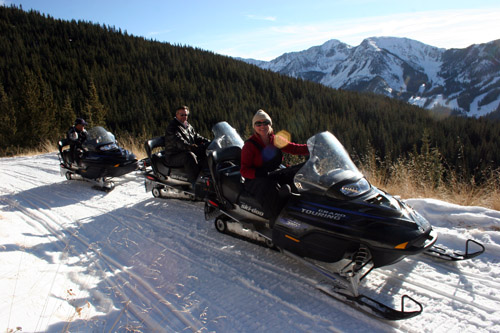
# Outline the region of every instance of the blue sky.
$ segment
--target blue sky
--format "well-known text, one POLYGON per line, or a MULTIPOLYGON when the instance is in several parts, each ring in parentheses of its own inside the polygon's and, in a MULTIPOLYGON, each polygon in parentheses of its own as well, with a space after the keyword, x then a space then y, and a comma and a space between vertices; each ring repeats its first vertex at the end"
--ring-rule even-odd
POLYGON ((211 0, 202 1, 162 0, 0 0, 0 4, 21 6, 25 10, 33 9, 56 18, 67 20, 80 20, 113 26, 134 35, 178 45, 187 45, 231 56, 264 60, 271 60, 286 52, 300 51, 316 45, 320 45, 331 39, 337 39, 352 46, 358 46, 366 37, 383 36, 406 37, 434 46, 445 48, 463 48, 470 45, 500 39, 500 0, 463 1, 459 0, 416 0, 412 1, 374 0, 269 0, 265 1, 211 0))

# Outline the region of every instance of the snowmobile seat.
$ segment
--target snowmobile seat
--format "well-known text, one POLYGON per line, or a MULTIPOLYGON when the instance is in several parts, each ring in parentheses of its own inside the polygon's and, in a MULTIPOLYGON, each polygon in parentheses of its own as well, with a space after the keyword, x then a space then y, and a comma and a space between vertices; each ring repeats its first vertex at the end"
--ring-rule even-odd
POLYGON ((155 174, 159 174, 157 166, 158 158, 157 154, 153 154, 153 150, 158 147, 164 146, 164 138, 165 137, 161 136, 146 141, 144 146, 147 154, 151 162, 151 166, 155 174))
POLYGON ((241 148, 237 146, 231 146, 218 151, 214 150, 209 150, 207 156, 207 160, 210 173, 215 182, 217 195, 231 202, 235 203, 242 189, 240 170, 241 148))
POLYGON ((226 167, 218 170, 218 178, 219 182, 222 192, 223 196, 231 202, 235 203, 243 190, 243 185, 241 181, 240 167, 237 165, 229 165, 226 167))
POLYGON ((180 169, 184 167, 182 166, 177 166, 169 165, 165 158, 163 150, 157 152, 153 152, 155 148, 164 147, 165 145, 165 141, 164 136, 159 136, 161 137, 156 137, 145 142, 145 149, 148 156, 152 162, 152 166, 160 162, 164 165, 169 168, 180 169))
POLYGON ((156 137, 145 142, 145 149, 147 154, 150 159, 152 159, 153 151, 155 148, 160 147, 164 147, 165 142, 163 136, 159 136, 161 137, 156 137))
POLYGON ((163 149, 159 151, 157 148, 164 147, 165 143, 164 135, 145 141, 145 149, 147 154, 150 159, 152 169, 155 174, 162 174, 166 176, 170 176, 170 169, 182 169, 184 166, 170 166, 165 160, 164 153, 163 149), (154 152, 156 148, 157 152, 154 152))
MULTIPOLYGON (((69 144, 70 144, 68 139, 67 138, 63 139, 62 139, 58 141, 58 149, 61 154, 63 152, 63 148, 67 146, 69 146, 69 144)), ((65 150, 69 151, 69 149, 67 149, 65 150)))
POLYGON ((72 162, 72 159, 71 152, 69 148, 65 149, 63 148, 70 145, 69 139, 65 138, 58 141, 58 148, 60 155, 61 159, 62 157, 62 162, 69 164, 73 163, 72 162))
POLYGON ((223 149, 219 151, 213 151, 212 153, 213 163, 218 164, 224 167, 228 165, 241 165, 241 148, 237 146, 232 146, 223 149))

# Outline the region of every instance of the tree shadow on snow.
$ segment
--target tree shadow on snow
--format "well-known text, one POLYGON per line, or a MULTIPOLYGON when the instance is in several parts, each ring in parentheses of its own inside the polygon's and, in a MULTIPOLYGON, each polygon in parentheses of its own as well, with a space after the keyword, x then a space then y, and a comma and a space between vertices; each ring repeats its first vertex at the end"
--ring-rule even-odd
MULTIPOLYGON (((214 230, 213 222, 204 221, 203 204, 186 201, 150 198, 129 206, 107 211, 100 215, 81 219, 59 233, 57 240, 21 249, 17 244, 7 244, 3 250, 13 252, 22 250, 39 258, 49 264, 61 264, 66 284, 52 287, 51 296, 69 306, 65 319, 46 328, 46 332, 75 331, 124 331, 129 330, 152 331, 181 331, 185 330, 230 331, 246 330, 253 321, 245 316, 240 305, 245 303, 245 311, 252 309, 253 297, 247 298, 247 293, 242 292, 232 295, 229 291, 241 284, 252 286, 247 292, 255 297, 260 287, 265 289, 260 293, 278 295, 278 305, 263 306, 258 316, 264 320, 276 309, 275 319, 282 313, 295 313, 297 308, 305 313, 326 312, 315 316, 301 316, 302 330, 328 331, 328 319, 324 319, 324 329, 317 318, 329 318, 336 308, 325 308, 325 304, 338 304, 316 290, 300 290, 300 297, 293 291, 287 291, 302 283, 299 278, 290 277, 283 285, 281 274, 288 271, 296 275, 307 275, 304 279, 314 275, 298 265, 287 266, 290 262, 278 253, 219 234, 214 230), (275 276, 270 283, 266 280, 259 281, 259 275, 252 275, 255 270, 254 263, 268 258, 272 261, 258 274, 275 276), (231 255, 249 264, 233 270, 225 264, 226 255, 231 255), (241 295, 245 295, 245 301, 232 301, 241 295), (229 307, 224 297, 231 299, 229 307), (238 270, 244 267, 249 271, 238 270)), ((401 293, 406 291, 405 280, 413 278, 422 255, 416 255, 392 265, 377 269, 368 276, 360 289, 366 295, 399 309, 401 293)), ((67 193, 69 184, 55 184, 40 190, 33 189, 17 198, 8 198, 32 204, 27 198, 36 198, 49 188, 57 193, 67 193)), ((254 328, 259 331, 277 321, 286 330, 300 329, 292 322, 278 319, 254 328)), ((82 194, 69 199, 58 207, 84 200, 81 195, 91 198, 96 194, 90 189, 82 194)), ((436 269, 443 274, 455 264, 448 264, 436 269)), ((349 330, 349 320, 344 320, 341 326, 349 330)), ((26 238, 42 236, 25 233, 26 238)))
POLYGON ((7 205, 1 209, 7 211, 17 211, 23 208, 38 209, 48 209, 68 206, 83 201, 85 201, 97 196, 104 196, 108 193, 99 190, 93 189, 92 184, 84 181, 72 180, 65 180, 63 182, 40 186, 12 194, 5 194, 0 196, 0 203, 7 205))
MULTIPOLYGON (((56 240, 27 247, 11 244, 4 245, 2 251, 11 252, 21 251, 37 257, 50 265, 59 265, 58 273, 48 270, 42 274, 64 274, 64 286, 53 285, 50 296, 66 303, 66 319, 42 330, 49 332, 81 330, 100 331, 154 330, 179 331, 205 326, 184 309, 190 301, 182 299, 191 293, 184 287, 193 281, 197 268, 189 265, 189 247, 176 248, 181 237, 193 231, 206 229, 206 223, 203 218, 203 206, 198 205, 193 213, 193 203, 175 200, 174 202, 151 198, 133 206, 116 209, 95 217, 87 217, 58 232, 56 240), (68 312, 68 305, 75 309, 68 312)), ((33 189, 19 196, 11 195, 8 200, 19 200, 21 205, 33 204, 25 201, 25 197, 37 197, 49 188, 57 192, 66 193, 68 184, 55 184, 42 189, 33 189)), ((77 199, 66 199, 64 206, 83 199, 80 195, 77 199)), ((25 233, 26 238, 51 236, 25 233)), ((44 317, 54 318, 55 314, 45 313, 44 317)), ((90 189, 85 195, 89 197, 93 196, 90 189)), ((39 318, 42 323, 47 319, 39 318)), ((29 331, 29 326, 22 329, 29 331)), ((205 309, 197 309, 201 313, 205 309)))

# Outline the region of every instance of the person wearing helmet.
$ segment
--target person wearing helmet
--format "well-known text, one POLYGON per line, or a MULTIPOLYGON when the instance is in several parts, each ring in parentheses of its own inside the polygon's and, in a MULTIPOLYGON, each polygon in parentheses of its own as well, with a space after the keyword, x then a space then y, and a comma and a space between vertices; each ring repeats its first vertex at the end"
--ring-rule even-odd
POLYGON ((74 126, 70 127, 67 133, 67 138, 69 142, 72 161, 74 163, 77 165, 81 165, 81 158, 83 155, 83 150, 82 146, 87 138, 87 131, 84 129, 87 124, 85 120, 81 118, 77 118, 75 121, 74 126))

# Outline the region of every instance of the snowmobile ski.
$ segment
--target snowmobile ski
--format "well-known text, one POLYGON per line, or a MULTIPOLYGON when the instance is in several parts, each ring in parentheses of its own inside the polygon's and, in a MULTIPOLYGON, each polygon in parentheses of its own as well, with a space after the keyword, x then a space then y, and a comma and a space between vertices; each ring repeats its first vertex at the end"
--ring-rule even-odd
POLYGON ((387 320, 402 320, 411 318, 419 315, 423 311, 423 307, 419 302, 407 295, 403 295, 401 299, 401 310, 394 309, 378 301, 364 295, 352 296, 342 289, 332 285, 320 285, 316 287, 324 293, 353 307, 368 313, 376 317, 387 320), (405 300, 409 300, 419 308, 416 310, 405 311, 405 300))
POLYGON ((318 290, 357 309, 379 318, 387 320, 402 320, 412 318, 422 313, 423 307, 418 301, 407 295, 403 295, 401 299, 401 310, 396 309, 365 295, 359 293, 358 289, 360 281, 368 275, 372 270, 374 266, 367 268, 370 260, 361 267, 356 267, 356 263, 352 262, 345 266, 342 272, 336 272, 330 271, 311 261, 293 254, 287 251, 281 251, 286 255, 317 272, 329 281, 315 286, 318 290), (404 301, 409 301, 413 304, 412 308, 417 308, 410 310, 406 310, 407 303, 404 301))
POLYGON ((424 254, 441 259, 451 261, 458 261, 470 259, 476 257, 481 254, 485 252, 485 248, 483 244, 471 239, 466 240, 465 253, 461 253, 456 251, 454 251, 435 245, 430 248, 424 252, 424 254), (470 252, 470 243, 472 243, 479 247, 478 251, 470 252))
POLYGON ((103 177, 96 179, 92 179, 86 178, 74 172, 68 170, 65 166, 61 164, 60 169, 61 175, 64 175, 67 180, 78 180, 88 182, 93 184, 92 188, 98 190, 106 192, 111 192, 115 187, 115 183, 112 181, 103 177))

